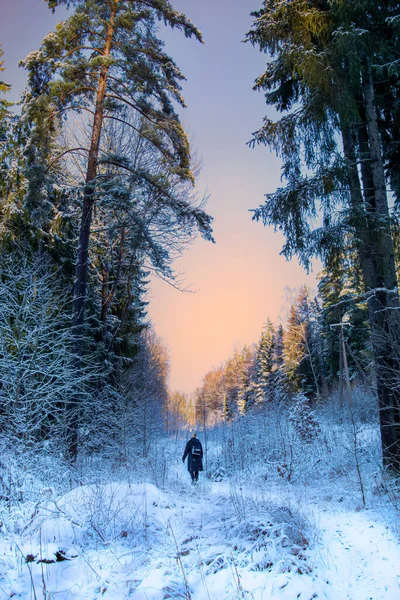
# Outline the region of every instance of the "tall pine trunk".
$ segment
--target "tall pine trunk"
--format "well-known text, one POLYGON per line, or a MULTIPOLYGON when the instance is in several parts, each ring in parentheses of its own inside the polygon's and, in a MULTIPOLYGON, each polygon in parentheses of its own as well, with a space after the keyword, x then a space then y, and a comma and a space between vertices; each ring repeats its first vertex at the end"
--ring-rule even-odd
MULTIPOLYGON (((95 200, 95 192, 93 183, 97 175, 100 141, 104 115, 104 104, 109 67, 106 62, 101 68, 97 90, 95 108, 91 134, 91 141, 89 150, 82 209, 77 256, 75 271, 73 305, 73 331, 75 342, 76 367, 79 372, 82 368, 83 338, 84 314, 87 296, 87 287, 89 260, 89 246, 91 225, 95 200)), ((69 458, 74 461, 77 455, 78 447, 78 434, 80 407, 79 397, 74 397, 67 403, 68 452, 69 458)), ((115 18, 117 10, 117 2, 113 1, 111 10, 102 57, 108 58, 111 52, 115 18)))

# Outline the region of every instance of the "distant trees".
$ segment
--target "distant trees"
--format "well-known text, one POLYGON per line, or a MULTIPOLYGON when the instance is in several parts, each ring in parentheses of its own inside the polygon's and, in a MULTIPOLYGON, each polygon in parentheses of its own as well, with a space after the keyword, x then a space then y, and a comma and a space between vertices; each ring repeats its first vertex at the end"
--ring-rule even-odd
POLYGON ((320 276, 319 294, 314 298, 306 286, 291 292, 286 323, 275 327, 269 317, 262 328, 259 340, 255 345, 235 349, 231 357, 219 366, 206 374, 201 385, 192 395, 181 400, 178 411, 183 419, 193 401, 195 408, 195 421, 200 426, 209 427, 221 422, 231 423, 245 415, 266 410, 273 406, 286 407, 295 426, 314 429, 310 439, 319 428, 313 424, 313 409, 324 402, 331 392, 339 388, 342 407, 344 403, 344 375, 342 339, 338 328, 331 329, 330 324, 340 324, 342 317, 349 326, 344 331, 344 341, 351 380, 369 386, 373 385, 371 366, 370 330, 365 323, 366 307, 353 293, 349 281, 355 282, 348 271, 342 272, 340 277, 325 269, 320 276))
MULTIPOLYGON (((221 367, 209 372, 205 375, 202 386, 194 392, 195 416, 196 421, 209 426, 219 420, 221 408, 226 401, 226 370, 221 367)), ((228 411, 227 406, 224 411, 228 411)))
POLYGON ((183 392, 175 391, 173 392, 169 392, 167 402, 164 407, 164 418, 165 428, 168 434, 177 437, 181 430, 189 425, 193 426, 195 422, 194 415, 188 395, 183 392))
POLYGON ((390 182, 394 196, 398 199, 399 177, 396 157, 399 149, 398 115, 399 79, 399 25, 398 2, 327 3, 316 1, 295 0, 290 3, 266 0, 258 13, 247 39, 271 57, 264 74, 259 77, 255 87, 264 91, 266 102, 284 114, 280 120, 265 119, 262 128, 253 135, 253 144, 262 143, 274 148, 283 160, 283 175, 288 185, 268 195, 266 203, 255 212, 255 217, 280 228, 287 237, 283 252, 289 257, 295 252, 307 267, 312 255, 318 255, 328 264, 334 254, 342 253, 343 243, 350 235, 353 240, 367 301, 378 393, 384 463, 400 469, 400 403, 398 391, 391 383, 389 373, 399 369, 398 353, 392 341, 399 336, 400 317, 393 235, 386 185, 390 182), (313 229, 310 223, 318 214, 322 226, 313 229))

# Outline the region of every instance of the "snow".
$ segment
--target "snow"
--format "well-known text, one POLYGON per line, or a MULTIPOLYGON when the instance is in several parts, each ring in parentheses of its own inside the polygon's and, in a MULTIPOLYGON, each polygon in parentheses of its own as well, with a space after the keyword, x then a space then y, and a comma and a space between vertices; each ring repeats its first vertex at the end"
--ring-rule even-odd
POLYGON ((400 598, 400 554, 398 542, 390 532, 388 526, 379 521, 379 516, 371 514, 367 510, 354 513, 347 512, 320 516, 320 528, 324 532, 321 556, 325 564, 326 576, 336 591, 337 600, 351 598, 370 599, 374 600, 381 599, 394 600, 400 598))
POLYGON ((400 596, 400 548, 396 526, 398 510, 383 491, 368 496, 368 509, 360 509, 358 497, 340 477, 329 485, 319 480, 290 484, 272 473, 249 471, 241 477, 234 476, 214 482, 203 473, 199 485, 192 487, 186 468, 180 459, 184 444, 182 440, 167 442, 170 462, 163 490, 148 481, 115 481, 82 485, 58 496, 53 488, 43 489, 41 502, 25 502, 11 508, 4 505, 1 510, 0 565, 0 600, 11 598, 71 600, 75 599, 150 600, 181 598, 196 600, 252 599, 309 600, 316 598, 330 600, 398 600, 400 596))

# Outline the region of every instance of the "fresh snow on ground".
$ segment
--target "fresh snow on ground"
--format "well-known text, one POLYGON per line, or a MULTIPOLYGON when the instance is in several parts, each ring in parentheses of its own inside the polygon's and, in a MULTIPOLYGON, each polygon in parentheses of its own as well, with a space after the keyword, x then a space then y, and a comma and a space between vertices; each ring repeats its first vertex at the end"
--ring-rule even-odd
POLYGON ((290 484, 281 478, 258 473, 214 481, 202 473, 200 483, 193 488, 185 466, 179 461, 185 441, 169 442, 168 472, 161 489, 148 481, 122 481, 78 486, 58 498, 53 489, 44 489, 42 501, 34 503, 22 502, 16 507, 3 506, 0 545, 0 598, 48 599, 163 600, 167 598, 182 598, 196 600, 252 599, 311 600, 400 600, 400 549, 396 524, 398 510, 383 493, 371 494, 368 509, 361 509, 358 498, 349 494, 345 485, 317 481, 305 484, 290 484))
POLYGON ((365 599, 400 599, 400 550, 398 542, 394 537, 388 526, 379 520, 379 516, 368 511, 338 513, 320 514, 319 525, 322 536, 322 543, 320 547, 320 557, 325 569, 324 574, 335 591, 334 597, 338 599, 356 598, 365 599))

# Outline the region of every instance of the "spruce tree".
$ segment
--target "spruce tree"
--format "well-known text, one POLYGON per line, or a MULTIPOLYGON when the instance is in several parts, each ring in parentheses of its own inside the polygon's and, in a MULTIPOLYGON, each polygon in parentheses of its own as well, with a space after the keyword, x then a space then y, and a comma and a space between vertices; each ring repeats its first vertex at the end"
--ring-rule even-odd
POLYGON ((392 233, 386 189, 385 166, 391 182, 397 177, 388 141, 396 139, 394 118, 397 113, 399 53, 399 34, 398 3, 393 1, 352 3, 294 0, 289 3, 276 0, 266 0, 258 13, 249 40, 272 57, 265 72, 256 82, 256 87, 265 91, 266 101, 285 114, 276 122, 266 118, 263 126, 254 136, 253 143, 265 143, 274 148, 283 158, 283 173, 288 185, 267 196, 267 202, 254 215, 282 229, 287 238, 283 251, 289 257, 296 253, 307 267, 311 256, 318 254, 324 261, 334 249, 341 252, 346 234, 354 235, 367 298, 377 379, 383 456, 385 465, 400 468, 400 403, 395 373, 399 370, 397 343, 400 329, 399 305, 392 233), (323 226, 314 229, 310 223, 318 215, 323 226), (342 149, 338 144, 339 134, 342 139, 342 149))
POLYGON ((225 366, 224 388, 225 386, 224 414, 231 418, 239 413, 245 414, 251 402, 249 402, 249 387, 251 384, 250 372, 253 361, 253 353, 251 348, 245 345, 242 349, 235 349, 233 356, 226 361, 225 366))
MULTIPOLYGON (((13 166, 16 153, 16 141, 14 137, 13 126, 15 119, 13 118, 10 109, 13 104, 7 101, 5 96, 10 90, 10 86, 0 78, 0 217, 1 221, 5 220, 3 216, 7 209, 8 197, 11 191, 11 186, 13 166)), ((4 54, 0 46, 0 77, 5 70, 3 66, 4 62, 1 58, 4 54)))
POLYGON ((257 347, 255 355, 255 400, 258 404, 262 404, 273 399, 274 385, 274 378, 273 374, 276 368, 275 357, 276 346, 275 337, 275 329, 270 319, 267 319, 262 331, 260 340, 257 347))

